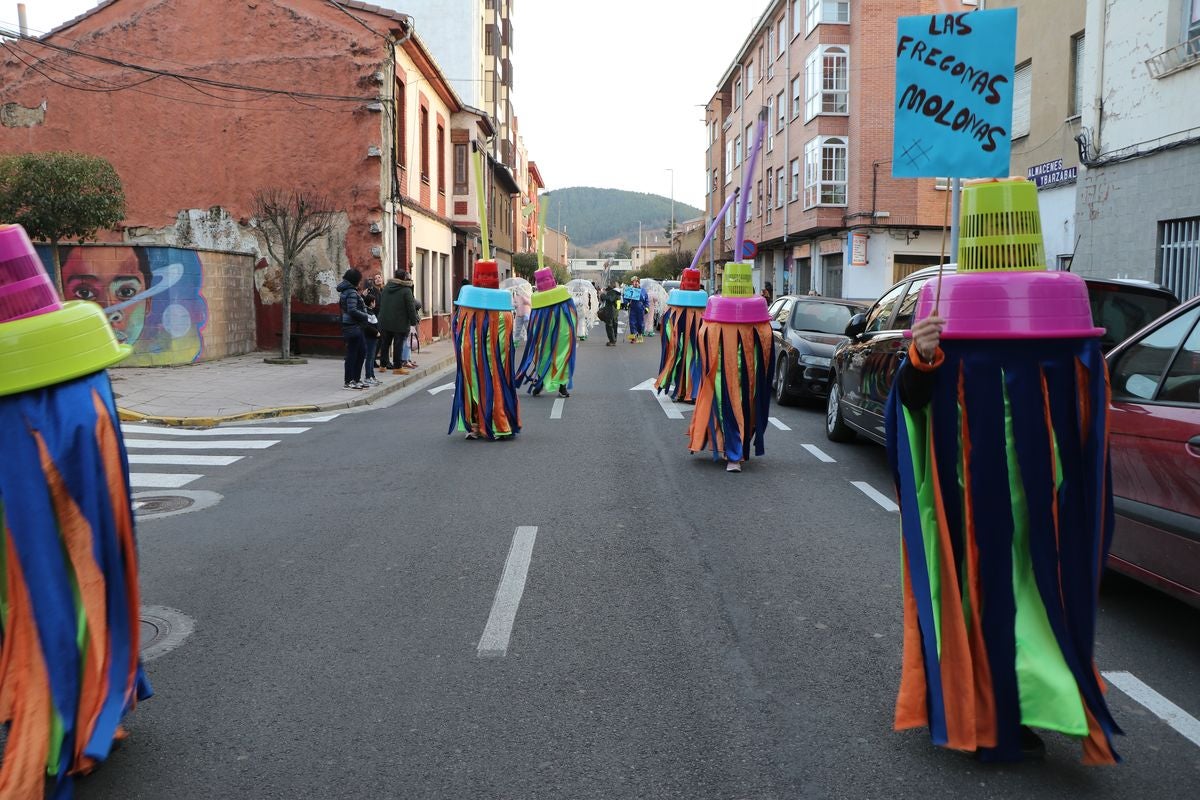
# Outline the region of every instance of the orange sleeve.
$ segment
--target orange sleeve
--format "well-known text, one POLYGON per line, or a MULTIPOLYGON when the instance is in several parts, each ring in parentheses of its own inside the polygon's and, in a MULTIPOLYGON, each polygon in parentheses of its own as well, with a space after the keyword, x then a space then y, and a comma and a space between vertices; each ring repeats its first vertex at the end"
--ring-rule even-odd
POLYGON ((944 353, 940 347, 936 348, 932 362, 928 363, 924 361, 917 349, 914 342, 910 346, 908 356, 909 363, 915 368, 924 372, 931 372, 939 368, 944 361, 944 353))

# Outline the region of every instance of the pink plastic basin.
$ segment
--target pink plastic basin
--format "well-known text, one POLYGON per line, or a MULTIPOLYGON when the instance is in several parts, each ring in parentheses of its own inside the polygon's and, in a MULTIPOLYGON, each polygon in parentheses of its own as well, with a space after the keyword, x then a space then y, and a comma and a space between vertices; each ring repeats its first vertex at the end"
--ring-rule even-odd
MULTIPOLYGON (((941 337, 948 339, 1023 339, 1100 337, 1105 331, 1093 324, 1086 283, 1079 275, 1063 272, 974 272, 943 275, 939 313, 947 321, 941 337)), ((931 279, 922 289, 916 319, 922 319, 930 315, 934 307, 937 279, 931 279)))
POLYGON ((762 296, 744 297, 727 297, 716 295, 708 298, 706 309, 702 317, 704 321, 721 323, 740 324, 750 324, 767 322, 770 318, 766 301, 762 296))

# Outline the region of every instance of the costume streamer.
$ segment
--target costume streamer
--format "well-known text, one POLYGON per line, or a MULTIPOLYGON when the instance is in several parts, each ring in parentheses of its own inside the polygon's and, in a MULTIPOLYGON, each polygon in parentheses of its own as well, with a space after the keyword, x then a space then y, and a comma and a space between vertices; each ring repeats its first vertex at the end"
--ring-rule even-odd
POLYGON ((662 319, 662 342, 659 374, 654 386, 659 393, 665 393, 677 402, 694 403, 698 396, 704 372, 701 356, 700 330, 708 295, 700 289, 700 274, 698 269, 690 268, 684 271, 680 287, 671 291, 668 297, 667 310, 662 319))
POLYGON ((528 333, 524 351, 517 372, 517 387, 528 384, 528 391, 536 396, 546 389, 553 392, 572 388, 576 354, 576 333, 578 312, 569 292, 565 286, 557 286, 551 269, 540 269, 535 274, 536 290, 532 299, 528 333))
POLYGON ((139 609, 138 566, 127 462, 110 383, 105 368, 128 356, 130 348, 118 343, 100 307, 87 301, 61 304, 23 229, 0 225, 0 451, 0 634, 0 722, 9 727, 0 775, 0 796, 8 800, 41 800, 49 777, 54 798, 71 797, 73 776, 89 772, 109 755, 124 716, 152 693, 139 661, 139 609))

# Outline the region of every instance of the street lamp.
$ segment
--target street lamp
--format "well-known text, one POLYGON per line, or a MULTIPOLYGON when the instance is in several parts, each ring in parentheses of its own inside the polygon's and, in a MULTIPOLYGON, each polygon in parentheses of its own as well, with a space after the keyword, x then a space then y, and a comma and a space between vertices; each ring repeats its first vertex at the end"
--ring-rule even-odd
POLYGON ((668 243, 673 248, 673 242, 675 231, 675 215, 674 192, 674 168, 666 168, 666 171, 671 172, 671 220, 668 243))

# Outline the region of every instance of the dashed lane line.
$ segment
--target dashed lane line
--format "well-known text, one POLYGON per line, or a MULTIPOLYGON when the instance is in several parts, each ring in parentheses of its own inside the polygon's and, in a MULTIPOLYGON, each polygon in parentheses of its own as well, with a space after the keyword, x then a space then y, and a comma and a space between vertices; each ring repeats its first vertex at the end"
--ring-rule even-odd
POLYGON ((888 512, 895 512, 899 511, 899 506, 889 498, 864 481, 851 481, 852 484, 888 512))
POLYGON ((455 389, 455 384, 452 382, 428 389, 428 393, 431 395, 436 395, 442 392, 455 389))
POLYGON ((776 417, 771 416, 768 421, 772 425, 778 429, 785 431, 789 431, 792 429, 776 417))
POLYGON ((1146 708, 1195 745, 1200 747, 1200 721, 1163 696, 1129 672, 1122 671, 1102 672, 1103 677, 1131 698, 1146 708))
POLYGON ((825 463, 836 463, 836 460, 827 454, 818 447, 812 444, 802 444, 801 446, 819 460, 825 463))
POLYGON ((550 415, 550 419, 556 420, 561 419, 565 402, 565 398, 555 398, 550 415))
POLYGON ((129 464, 146 465, 201 466, 227 466, 241 460, 245 456, 206 455, 192 454, 167 454, 155 453, 147 454, 129 453, 128 458, 129 464))
POLYGON ((477 647, 477 655, 482 658, 502 657, 506 655, 517 611, 522 597, 537 531, 537 526, 521 526, 516 529, 501 578, 484 631, 477 647))

